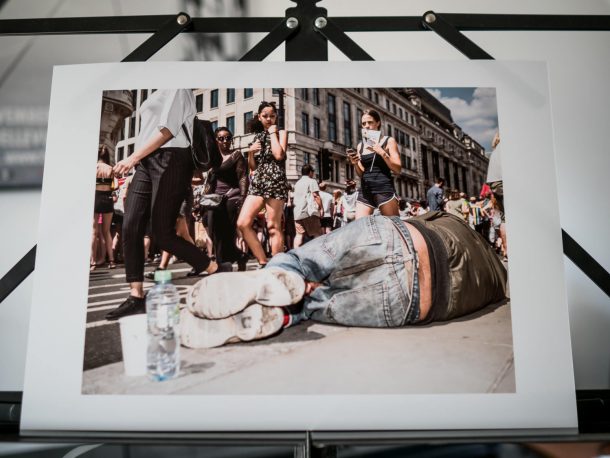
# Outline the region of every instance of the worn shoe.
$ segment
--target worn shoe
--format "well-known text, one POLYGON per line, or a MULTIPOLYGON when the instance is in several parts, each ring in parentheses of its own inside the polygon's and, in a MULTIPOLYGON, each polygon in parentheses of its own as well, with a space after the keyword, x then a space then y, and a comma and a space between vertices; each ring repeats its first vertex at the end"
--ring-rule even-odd
POLYGON ((155 274, 158 271, 162 271, 167 269, 162 268, 158 268, 154 270, 147 272, 144 273, 144 277, 145 279, 154 280, 155 274))
POLYGON ((116 320, 122 317, 131 315, 138 314, 146 313, 145 298, 140 298, 130 295, 120 306, 115 309, 111 311, 105 316, 106 320, 116 320))
POLYGON ((254 304, 237 314, 227 318, 213 320, 195 317, 188 309, 182 309, 180 313, 180 336, 182 345, 191 348, 211 348, 220 346, 226 343, 233 343, 243 341, 249 341, 261 339, 275 334, 282 329, 284 318, 283 310, 279 307, 264 307, 259 304, 254 304))
POLYGON ((194 315, 202 318, 215 319, 226 318, 243 310, 249 305, 256 303, 266 306, 285 306, 299 302, 302 298, 305 290, 305 284, 303 279, 295 273, 279 269, 270 269, 258 270, 243 272, 215 274, 205 278, 196 283, 188 294, 186 299, 187 307, 194 315))

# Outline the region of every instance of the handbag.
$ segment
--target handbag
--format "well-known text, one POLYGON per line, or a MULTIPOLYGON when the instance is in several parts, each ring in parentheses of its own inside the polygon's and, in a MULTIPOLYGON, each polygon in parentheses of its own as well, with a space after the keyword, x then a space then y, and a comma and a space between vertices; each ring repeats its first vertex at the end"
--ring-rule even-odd
POLYGON ((204 181, 203 186, 204 193, 200 197, 198 203, 200 210, 212 210, 220 206, 224 200, 225 196, 220 194, 214 193, 210 193, 209 191, 212 187, 209 179, 210 179, 211 172, 208 172, 205 177, 204 181))

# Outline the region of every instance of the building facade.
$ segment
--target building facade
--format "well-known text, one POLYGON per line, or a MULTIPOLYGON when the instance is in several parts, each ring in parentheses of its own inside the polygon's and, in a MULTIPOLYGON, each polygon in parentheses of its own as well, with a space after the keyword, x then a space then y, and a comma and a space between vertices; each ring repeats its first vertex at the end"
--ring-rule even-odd
MULTIPOLYGON (((402 167, 400 174, 395 174, 394 181, 397 194, 402 198, 421 200, 436 177, 444 177, 447 189, 455 189, 477 196, 485 180, 488 161, 484 148, 465 133, 452 119, 450 110, 424 89, 359 88, 213 88, 194 90, 198 116, 211 121, 214 127, 226 126, 234 133, 234 146, 245 154, 254 135, 247 132, 248 121, 255 116, 261 101, 271 101, 284 108, 284 124, 288 134, 288 147, 286 165, 287 177, 292 184, 299 179, 302 165, 311 164, 317 172, 318 179, 327 182, 330 189, 343 189, 347 179, 357 179, 354 169, 347 159, 346 150, 357 146, 361 136, 361 117, 365 110, 372 109, 381 114, 383 135, 392 135, 398 143, 402 167)), ((117 161, 132 153, 139 127, 139 106, 154 90, 133 91, 136 108, 132 116, 125 121, 125 128, 116 150, 117 161)))

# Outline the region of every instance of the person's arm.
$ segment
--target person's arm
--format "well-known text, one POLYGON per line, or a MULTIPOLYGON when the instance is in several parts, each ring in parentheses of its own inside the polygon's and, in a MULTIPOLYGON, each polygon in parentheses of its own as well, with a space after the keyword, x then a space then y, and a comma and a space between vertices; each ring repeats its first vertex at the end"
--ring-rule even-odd
POLYGON ((351 164, 353 165, 356 172, 359 177, 363 177, 362 176, 364 172, 364 167, 361 162, 360 147, 360 143, 357 148, 356 153, 355 155, 348 155, 348 159, 349 159, 351 164))
POLYGON ((250 146, 248 150, 248 166, 251 171, 252 171, 256 170, 257 166, 256 162, 255 157, 254 157, 256 153, 260 153, 262 147, 261 143, 259 139, 256 139, 250 146))
POLYGON ((114 173, 118 175, 124 174, 133 168, 136 164, 168 142, 173 136, 171 132, 166 128, 164 127, 158 131, 136 151, 133 154, 117 163, 114 167, 114 173))
POLYGON ((238 155, 237 160, 235 165, 236 169, 236 173, 238 180, 239 184, 240 196, 245 199, 248 189, 248 182, 246 170, 246 162, 240 151, 239 152, 234 153, 238 155))
POLYGON ((388 166, 392 171, 398 174, 401 172, 401 164, 400 155, 397 143, 393 137, 389 137, 386 146, 386 148, 382 147, 380 143, 375 144, 372 149, 377 155, 381 156, 388 166))
POLYGON ((112 166, 109 165, 100 160, 97 162, 96 169, 96 178, 112 178, 113 176, 113 170, 112 166))
POLYGON ((278 130, 277 125, 272 125, 268 131, 270 139, 271 145, 271 151, 274 158, 278 161, 284 160, 286 157, 287 143, 288 139, 286 130, 278 130))
POLYGON ((323 217, 324 213, 323 203, 319 194, 319 192, 315 191, 317 192, 312 192, 313 197, 319 208, 320 217, 323 217))

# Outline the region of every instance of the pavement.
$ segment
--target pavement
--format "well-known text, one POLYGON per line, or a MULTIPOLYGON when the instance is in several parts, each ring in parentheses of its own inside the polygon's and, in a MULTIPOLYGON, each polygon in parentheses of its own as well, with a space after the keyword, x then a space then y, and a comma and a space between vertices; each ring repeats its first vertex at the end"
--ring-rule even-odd
MULTIPOLYGON (((392 329, 357 328, 305 322, 284 330, 278 335, 261 341, 226 345, 215 349, 195 350, 181 347, 181 374, 173 380, 158 382, 149 381, 146 376, 124 376, 118 323, 106 321, 104 315, 123 301, 128 293, 121 267, 112 270, 98 269, 91 274, 90 279, 82 390, 84 394, 384 394, 497 393, 515 392, 515 384, 510 303, 490 306, 474 314, 449 322, 392 329)), ((173 263, 174 282, 179 290, 182 304, 188 291, 198 279, 185 277, 191 266, 173 263)))

